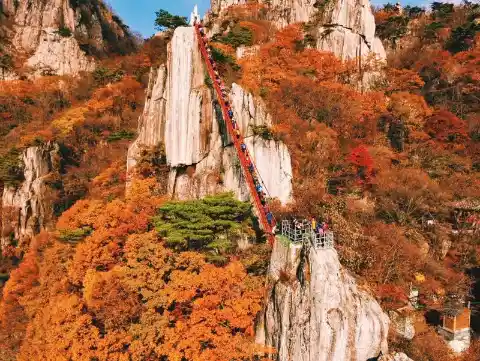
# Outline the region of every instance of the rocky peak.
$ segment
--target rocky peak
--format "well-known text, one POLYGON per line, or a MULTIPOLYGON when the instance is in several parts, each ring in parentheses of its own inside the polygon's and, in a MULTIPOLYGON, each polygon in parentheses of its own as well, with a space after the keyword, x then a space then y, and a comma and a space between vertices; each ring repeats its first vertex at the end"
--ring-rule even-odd
POLYGON ((277 350, 276 361, 337 361, 366 360, 378 356, 380 352, 387 353, 387 338, 389 323, 388 318, 379 305, 368 293, 359 289, 353 277, 342 268, 335 249, 314 249, 313 247, 290 244, 286 241, 277 240, 272 253, 268 277, 270 282, 266 305, 257 325, 257 342, 273 347, 277 350))
MULTIPOLYGON (((365 57, 372 54, 383 61, 386 57, 385 51, 379 38, 375 37, 375 21, 369 0, 262 0, 258 2, 267 5, 267 18, 275 22, 279 28, 298 22, 308 23, 316 42, 317 49, 332 52, 342 59, 352 59, 360 56, 365 57)), ((247 4, 247 0, 211 0, 211 12, 221 15, 222 11, 230 6, 247 4)))
POLYGON ((135 48, 134 40, 127 28, 117 16, 113 15, 110 9, 100 0, 89 0, 85 1, 71 0, 47 0, 43 1, 23 0, 3 0, 1 9, 0 27, 6 28, 7 45, 5 50, 19 59, 29 59, 23 64, 32 68, 36 74, 44 73, 47 67, 49 73, 61 75, 66 74, 77 74, 82 71, 91 71, 94 66, 94 60, 88 56, 102 56, 111 52, 124 53, 131 51, 135 48))
MULTIPOLYGON (((225 126, 220 118, 215 104, 213 91, 205 84, 205 70, 194 31, 192 27, 180 27, 175 30, 168 48, 168 60, 165 64, 151 71, 146 103, 144 111, 139 121, 139 136, 129 149, 127 162, 129 170, 135 165, 140 149, 144 146, 155 146, 162 142, 165 146, 167 162, 171 169, 168 184, 169 193, 175 198, 180 199, 200 198, 206 195, 229 190, 233 191, 239 199, 247 200, 249 195, 234 149, 226 134, 225 126)), ((253 158, 257 164, 259 172, 272 196, 277 197, 284 203, 291 199, 292 187, 291 178, 292 170, 289 152, 283 143, 264 139, 252 134, 251 125, 271 125, 271 120, 266 111, 263 103, 234 83, 230 92, 230 99, 235 118, 239 124, 253 158)))

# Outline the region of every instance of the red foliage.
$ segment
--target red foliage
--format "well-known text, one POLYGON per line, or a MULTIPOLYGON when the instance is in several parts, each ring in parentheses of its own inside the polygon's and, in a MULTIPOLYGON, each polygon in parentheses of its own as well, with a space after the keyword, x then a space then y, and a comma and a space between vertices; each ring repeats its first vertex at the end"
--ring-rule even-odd
POLYGON ((397 309, 403 306, 408 302, 408 298, 404 290, 400 287, 395 285, 389 284, 385 284, 377 286, 377 297, 381 300, 384 307, 388 309, 397 309))
POLYGON ((468 138, 467 129, 467 124, 452 113, 445 110, 436 111, 436 112, 426 120, 425 127, 426 132, 434 139, 442 142, 457 143, 462 143, 468 138))
POLYGON ((368 181, 373 174, 373 160, 368 150, 364 145, 360 145, 353 149, 349 155, 348 159, 351 164, 356 167, 357 171, 357 175, 364 181, 368 181))

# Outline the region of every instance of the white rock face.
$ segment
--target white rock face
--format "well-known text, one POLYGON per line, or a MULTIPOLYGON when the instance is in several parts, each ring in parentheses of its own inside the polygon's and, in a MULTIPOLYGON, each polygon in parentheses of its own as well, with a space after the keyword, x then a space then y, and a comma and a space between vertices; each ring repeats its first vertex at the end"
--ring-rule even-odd
POLYGON ((452 351, 456 353, 461 353, 465 351, 470 347, 471 339, 471 329, 467 328, 462 330, 458 330, 454 333, 442 328, 438 328, 438 332, 444 337, 445 341, 452 351))
POLYGON ((14 5, 15 0, 6 0, 13 4, 8 6, 14 18, 15 35, 13 39, 13 45, 17 48, 21 49, 27 52, 31 52, 35 50, 41 42, 41 37, 43 29, 54 28, 58 29, 62 20, 65 26, 72 30, 75 29, 74 14, 73 10, 70 8, 68 0, 29 1, 18 1, 18 7, 14 5))
MULTIPOLYGON (((284 27, 290 24, 298 22, 307 22, 316 10, 313 5, 315 4, 316 0, 270 0, 268 1, 264 0, 259 2, 268 5, 268 8, 270 19, 274 21, 280 27, 284 27)), ((232 5, 243 5, 249 2, 246 0, 211 0, 211 9, 214 13, 218 13, 232 5)))
POLYGON ((57 144, 48 144, 43 146, 27 148, 23 153, 22 157, 24 165, 24 181, 18 189, 7 185, 4 189, 2 200, 2 237, 1 242, 2 246, 10 244, 12 234, 20 245, 25 243, 41 230, 50 228, 53 217, 53 211, 51 203, 48 197, 49 193, 45 181, 47 176, 53 171, 58 169, 58 155, 59 149, 57 144))
POLYGON ((407 315, 403 315, 395 311, 390 311, 389 314, 393 329, 395 330, 397 334, 408 340, 412 340, 415 335, 415 331, 414 322, 412 318, 407 315))
POLYGON ((78 2, 74 9, 70 0, 3 0, 2 7, 4 12, 12 24, 12 33, 9 37, 11 51, 28 59, 26 65, 33 67, 37 76, 48 66, 49 72, 61 75, 66 74, 76 75, 80 72, 92 70, 93 62, 79 47, 79 41, 97 52, 104 52, 109 46, 121 44, 127 47, 133 48, 133 41, 124 28, 113 19, 112 15, 103 3, 78 2), (60 28, 69 29, 74 36, 62 38, 56 33, 60 28), (107 30, 110 38, 105 39, 103 35, 107 30))
MULTIPOLYGON (((267 7, 267 17, 275 23, 279 29, 291 24, 301 22, 310 22, 316 25, 317 29, 316 34, 317 41, 316 46, 318 50, 330 51, 342 59, 352 59, 360 56, 364 58, 371 55, 382 61, 386 60, 386 54, 381 40, 375 36, 375 21, 369 0, 342 0, 322 1, 326 4, 323 10, 314 4, 323 2, 315 0, 262 0, 267 7)), ((211 8, 214 13, 218 13, 232 5, 245 4, 246 0, 211 0, 211 8)))
POLYGON ((375 37, 375 20, 371 8, 370 0, 336 0, 331 5, 327 5, 326 10, 321 22, 321 26, 318 28, 317 47, 320 50, 331 51, 340 58, 345 59, 355 58, 359 56, 366 57, 372 54, 381 60, 386 60, 386 54, 380 39, 375 37))
POLYGON ((55 28, 49 28, 42 30, 39 44, 33 56, 27 60, 27 65, 35 69, 36 75, 41 75, 50 71, 58 75, 77 75, 83 71, 93 71, 95 67, 95 63, 93 59, 86 56, 79 46, 77 42, 72 36, 66 37, 60 36, 55 28))
POLYGON ((389 320, 376 301, 364 291, 359 290, 353 278, 340 265, 336 251, 332 249, 324 250, 302 249, 301 246, 288 246, 277 240, 272 253, 269 274, 271 286, 266 307, 257 324, 257 342, 274 347, 278 353, 275 359, 279 361, 340 361, 363 360, 378 356, 380 352, 387 353, 387 339, 389 320))
MULTIPOLYGON (((223 144, 220 126, 216 118, 212 101, 213 93, 204 83, 205 75, 203 61, 200 54, 193 29, 189 27, 176 28, 169 48, 167 65, 151 72, 145 108, 139 122, 139 136, 129 149, 127 163, 129 170, 134 166, 141 146, 152 146, 164 141, 167 158, 167 162, 171 168, 168 186, 169 193, 176 199, 191 199, 228 190, 233 191, 239 199, 249 200, 249 193, 231 144, 223 144)), ((233 84, 230 99, 235 117, 246 139, 247 146, 272 197, 276 197, 285 203, 291 199, 292 193, 291 176, 292 172, 290 156, 284 144, 271 140, 267 141, 253 135, 250 125, 271 125, 272 119, 266 112, 263 102, 244 92, 240 86, 233 84)))
POLYGON ((195 34, 192 27, 182 27, 176 29, 169 50, 169 63, 167 94, 167 110, 165 143, 168 164, 173 167, 198 163, 205 155, 201 144, 203 140, 200 136, 201 121, 205 119, 202 113, 202 103, 206 94, 206 87, 203 83, 203 67, 201 57, 199 53, 195 34))
POLYGON ((139 119, 138 130, 138 136, 128 149, 127 162, 127 171, 131 170, 136 164, 135 158, 138 156, 141 145, 152 146, 157 145, 164 140, 166 105, 166 91, 167 69, 163 64, 159 69, 150 69, 149 81, 146 93, 146 99, 143 112, 139 119))
POLYGON ((260 49, 260 47, 259 45, 256 45, 252 46, 241 46, 236 49, 236 55, 237 59, 240 59, 245 57, 249 57, 257 55, 260 49))

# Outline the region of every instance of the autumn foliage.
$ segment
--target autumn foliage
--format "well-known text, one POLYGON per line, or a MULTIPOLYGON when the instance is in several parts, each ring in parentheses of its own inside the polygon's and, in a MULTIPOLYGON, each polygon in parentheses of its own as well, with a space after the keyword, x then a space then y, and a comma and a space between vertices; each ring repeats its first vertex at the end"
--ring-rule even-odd
POLYGON ((177 359, 200 360, 251 359, 254 355, 270 352, 253 344, 253 320, 259 310, 263 296, 263 277, 249 276, 241 262, 234 261, 222 268, 206 262, 203 254, 192 252, 176 252, 167 248, 154 232, 149 231, 149 220, 163 200, 156 192, 156 180, 135 180, 126 199, 107 203, 97 200, 83 200, 78 202, 60 218, 57 226, 59 230, 71 230, 81 227, 91 227, 92 231, 77 247, 59 241, 52 235, 42 234, 36 241, 19 269, 14 272, 4 295, 0 320, 9 334, 0 333, 5 360, 18 351, 17 359, 26 360, 33 357, 49 360, 60 354, 72 359, 95 358, 103 360, 148 359, 177 359))
MULTIPOLYGON (((1 188, 9 179, 19 183, 17 159, 21 149, 54 141, 62 145, 62 169, 49 180, 55 187, 54 209, 58 219, 54 231, 38 235, 23 256, 14 248, 5 248, 0 269, 10 272, 0 305, 0 360, 160 360, 165 361, 262 360, 273 351, 254 345, 254 320, 263 303, 265 274, 270 256, 268 246, 257 246, 241 251, 234 246, 239 237, 255 237, 251 228, 248 205, 225 195, 185 202, 171 202, 165 197, 169 170, 163 145, 142 149, 136 170, 127 176, 124 163, 128 145, 135 136, 150 67, 166 62, 169 35, 152 37, 137 54, 103 60, 93 73, 80 78, 54 77, 4 82, 0 86, 1 188), (11 271, 16 257, 23 257, 15 270, 11 271)), ((255 131, 287 145, 292 161, 294 202, 283 207, 276 201, 271 205, 276 214, 314 216, 327 221, 335 236, 335 246, 342 264, 370 289, 385 310, 396 310, 408 304, 410 286, 418 288, 423 306, 440 309, 447 293, 468 297, 470 282, 465 269, 479 266, 478 234, 465 232, 454 235, 451 202, 480 197, 480 117, 479 37, 473 4, 432 9, 428 14, 412 6, 400 14, 391 4, 376 12, 377 32, 389 47, 388 64, 371 61, 359 74, 357 59, 341 60, 329 52, 317 51, 305 24, 294 24, 277 31, 267 17, 268 6, 250 2, 226 9, 223 19, 211 18, 222 29, 211 44, 225 63, 218 66, 226 79, 234 80, 263 101, 273 123, 255 131), (238 46, 258 46, 241 60, 235 59, 238 46), (435 219, 435 227, 426 227, 425 219, 435 219)), ((425 328, 411 342, 392 338, 391 345, 417 361, 451 361, 451 353, 433 329, 425 328)), ((459 361, 478 360, 478 342, 459 361)))

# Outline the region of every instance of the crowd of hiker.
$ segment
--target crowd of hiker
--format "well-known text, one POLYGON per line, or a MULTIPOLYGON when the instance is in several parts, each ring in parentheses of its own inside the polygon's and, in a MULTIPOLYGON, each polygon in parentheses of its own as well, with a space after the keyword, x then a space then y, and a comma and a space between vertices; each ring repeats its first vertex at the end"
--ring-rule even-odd
MULTIPOLYGON (((313 232, 322 236, 323 235, 329 230, 329 226, 327 222, 328 221, 318 221, 316 217, 312 216, 310 218, 309 224, 310 228, 313 232)), ((295 218, 292 218, 292 223, 294 228, 299 229, 305 228, 304 227, 304 223, 303 223, 295 218)))

